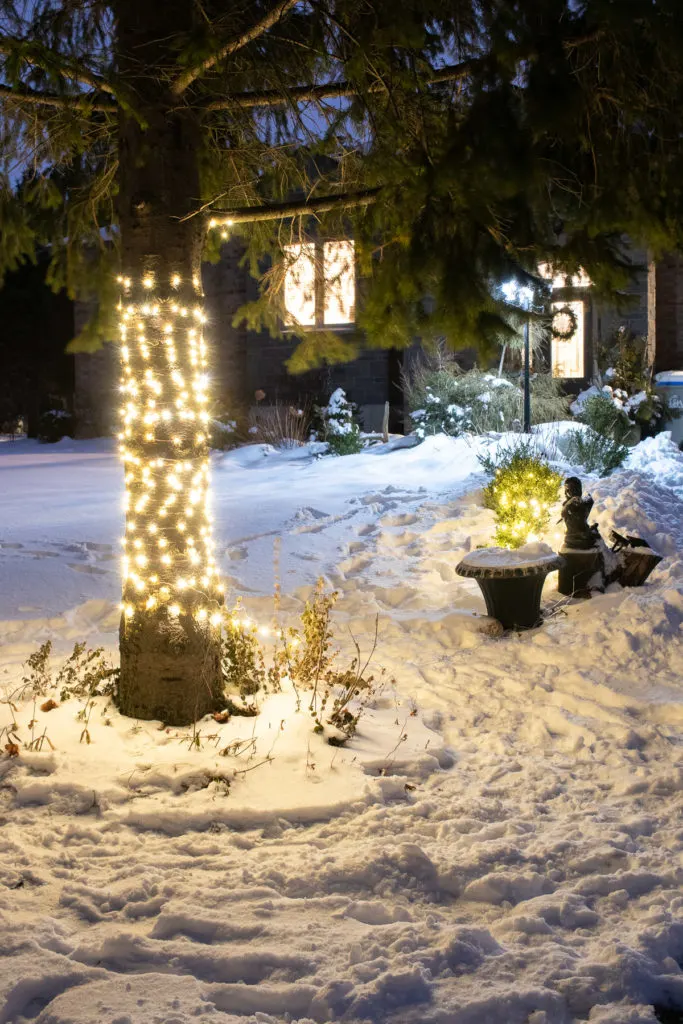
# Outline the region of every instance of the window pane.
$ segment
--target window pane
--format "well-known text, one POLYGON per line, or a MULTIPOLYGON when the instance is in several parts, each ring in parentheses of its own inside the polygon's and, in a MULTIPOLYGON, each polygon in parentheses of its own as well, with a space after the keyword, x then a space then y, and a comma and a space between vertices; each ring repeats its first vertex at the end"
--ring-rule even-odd
MULTIPOLYGON (((577 322, 577 326, 571 338, 564 340, 553 337, 551 341, 552 363, 552 376, 559 378, 584 378, 584 303, 580 301, 552 303, 553 314, 568 307, 572 310, 577 322)), ((557 326, 563 332, 568 325, 569 318, 559 316, 557 326)))
POLYGON ((313 243, 291 244, 284 247, 287 264, 285 272, 284 290, 285 322, 290 325, 311 326, 315 325, 315 247, 313 243))
POLYGON ((537 268, 539 276, 546 280, 551 281, 551 285, 552 289, 569 287, 576 288, 587 288, 591 286, 592 282, 584 270, 580 268, 577 274, 569 278, 565 275, 560 273, 554 275, 549 264, 545 263, 540 263, 537 268))
POLYGON ((350 240, 329 241, 324 244, 324 324, 329 325, 347 324, 355 322, 355 281, 354 242, 350 240))

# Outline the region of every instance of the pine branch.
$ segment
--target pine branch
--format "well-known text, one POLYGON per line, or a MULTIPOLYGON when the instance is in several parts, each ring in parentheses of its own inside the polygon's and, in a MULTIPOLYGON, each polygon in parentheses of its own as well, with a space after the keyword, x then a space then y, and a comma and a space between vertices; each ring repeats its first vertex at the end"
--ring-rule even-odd
POLYGON ((57 51, 31 40, 26 40, 4 35, 0 35, 0 53, 18 57, 29 65, 38 67, 48 72, 52 72, 100 91, 115 95, 115 88, 102 77, 89 69, 79 62, 57 51))
MULTIPOLYGON (((237 108, 273 107, 287 104, 311 101, 317 102, 354 97, 360 94, 359 88, 348 81, 326 84, 297 86, 284 90, 262 90, 239 94, 205 104, 205 109, 213 111, 237 108)), ((475 58, 432 71, 425 79, 427 85, 458 80, 466 77, 479 62, 475 58)), ((368 87, 367 92, 376 93, 387 91, 383 82, 376 82, 368 87)))
POLYGON ((183 71, 172 84, 171 90, 175 95, 179 95, 190 85, 205 72, 209 70, 226 57, 236 52, 265 33, 283 17, 299 0, 280 0, 273 10, 249 29, 223 45, 213 54, 183 71))
MULTIPOLYGON (((209 227, 228 226, 243 223, 251 223, 305 216, 327 212, 337 209, 369 206, 377 200, 380 192, 379 187, 360 192, 345 193, 306 200, 299 202, 289 202, 214 211, 209 222, 209 227)), ((202 211, 197 211, 184 219, 198 215, 202 211)))
POLYGON ((116 112, 119 108, 115 101, 110 101, 93 99, 94 94, 88 93, 64 95, 37 92, 26 87, 11 87, 0 84, 0 98, 4 97, 10 99, 34 105, 43 105, 61 108, 71 108, 104 112, 116 112))

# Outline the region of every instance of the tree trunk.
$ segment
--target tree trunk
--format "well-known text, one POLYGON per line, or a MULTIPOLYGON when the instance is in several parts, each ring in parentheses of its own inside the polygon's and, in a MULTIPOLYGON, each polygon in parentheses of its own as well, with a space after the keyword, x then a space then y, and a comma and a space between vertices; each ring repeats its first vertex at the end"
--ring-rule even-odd
POLYGON ((200 268, 203 237, 201 218, 181 219, 199 200, 199 126, 191 108, 179 107, 162 80, 146 70, 172 65, 172 52, 163 50, 175 33, 189 30, 192 6, 188 0, 152 4, 134 0, 116 0, 118 51, 122 67, 130 74, 139 118, 123 113, 120 119, 118 201, 122 260, 121 289, 122 424, 119 437, 126 478, 126 535, 124 539, 123 598, 120 638, 121 673, 117 701, 122 714, 179 725, 188 724, 216 708, 221 699, 220 626, 223 592, 213 560, 208 491, 207 353, 202 334, 203 313, 200 268))

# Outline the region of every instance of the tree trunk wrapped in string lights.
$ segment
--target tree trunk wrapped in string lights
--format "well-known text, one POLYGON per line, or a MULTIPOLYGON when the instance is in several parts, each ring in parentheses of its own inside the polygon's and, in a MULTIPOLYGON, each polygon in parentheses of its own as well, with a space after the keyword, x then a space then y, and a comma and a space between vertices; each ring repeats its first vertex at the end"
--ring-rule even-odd
POLYGON ((217 706, 222 688, 219 648, 223 589, 214 560, 209 497, 209 467, 207 441, 208 358, 201 328, 205 318, 200 304, 199 283, 174 272, 162 282, 149 270, 139 278, 120 278, 124 294, 120 306, 121 322, 122 394, 120 450, 125 469, 126 532, 124 540, 119 704, 124 712, 144 718, 159 717, 172 724, 185 724, 217 706))

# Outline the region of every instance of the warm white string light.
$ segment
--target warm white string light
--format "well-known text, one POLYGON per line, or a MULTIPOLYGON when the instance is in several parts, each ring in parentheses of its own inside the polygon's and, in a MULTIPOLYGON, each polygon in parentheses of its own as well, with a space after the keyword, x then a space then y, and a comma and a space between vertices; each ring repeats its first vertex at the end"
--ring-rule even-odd
POLYGON ((175 619, 187 614, 208 625, 219 626, 223 619, 224 586, 219 580, 214 554, 209 503, 208 412, 208 358, 202 328, 206 319, 200 303, 200 281, 193 276, 191 289, 178 272, 170 275, 168 295, 162 298, 155 274, 147 270, 140 279, 137 289, 131 277, 118 277, 124 295, 119 303, 123 402, 121 409, 120 452, 125 470, 126 533, 123 539, 123 614, 128 620, 141 613, 159 612, 175 619))

